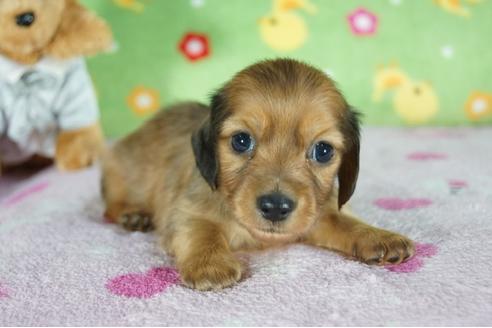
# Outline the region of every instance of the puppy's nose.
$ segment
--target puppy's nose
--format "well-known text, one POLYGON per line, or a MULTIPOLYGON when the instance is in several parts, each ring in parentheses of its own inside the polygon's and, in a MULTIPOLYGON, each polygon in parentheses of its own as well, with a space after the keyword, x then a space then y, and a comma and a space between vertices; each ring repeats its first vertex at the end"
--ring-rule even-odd
POLYGON ((285 220, 294 209, 295 205, 294 201, 284 195, 280 193, 272 193, 270 194, 264 195, 257 198, 257 207, 260 211, 264 218, 273 222, 285 220))

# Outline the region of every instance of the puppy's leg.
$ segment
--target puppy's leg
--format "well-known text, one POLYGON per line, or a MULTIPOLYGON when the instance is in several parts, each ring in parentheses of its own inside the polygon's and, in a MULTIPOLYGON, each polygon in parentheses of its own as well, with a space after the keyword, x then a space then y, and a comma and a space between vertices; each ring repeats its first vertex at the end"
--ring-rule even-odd
POLYGON ((152 216, 147 212, 141 210, 135 209, 136 210, 127 209, 123 214, 118 217, 117 223, 123 226, 127 230, 132 231, 136 231, 147 232, 153 230, 154 226, 152 220, 152 216))
POLYGON ((132 199, 127 180, 122 173, 122 169, 118 163, 108 155, 105 156, 103 172, 103 177, 101 183, 101 191, 106 207, 104 215, 109 221, 117 223, 121 225, 126 229, 130 231, 139 231, 146 232, 154 229, 152 221, 152 217, 150 213, 144 209, 144 206, 138 205, 135 199, 132 199))
POLYGON ((338 251, 348 256, 369 264, 377 264, 382 265, 390 263, 396 264, 401 262, 413 255, 415 250, 413 242, 409 239, 399 234, 371 226, 360 221, 352 215, 345 212, 329 212, 322 218, 319 221, 307 238, 308 243, 338 251))
POLYGON ((230 249, 224 233, 220 226, 216 223, 201 219, 191 219, 184 222, 175 227, 175 231, 172 237, 171 250, 175 257, 177 266, 183 282, 186 286, 200 290, 215 290, 230 286, 239 280, 241 276, 241 266, 238 260, 234 256, 230 249))

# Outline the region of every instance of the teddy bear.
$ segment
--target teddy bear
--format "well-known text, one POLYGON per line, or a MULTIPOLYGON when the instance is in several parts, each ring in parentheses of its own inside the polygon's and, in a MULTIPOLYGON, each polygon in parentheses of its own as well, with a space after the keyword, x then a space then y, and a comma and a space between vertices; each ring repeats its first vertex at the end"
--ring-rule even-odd
POLYGON ((74 170, 89 166, 98 159, 103 149, 104 139, 99 120, 99 111, 94 89, 83 58, 112 48, 113 42, 112 33, 107 23, 75 0, 0 0, 0 176, 2 169, 15 167, 40 159, 53 161, 60 170, 74 170))

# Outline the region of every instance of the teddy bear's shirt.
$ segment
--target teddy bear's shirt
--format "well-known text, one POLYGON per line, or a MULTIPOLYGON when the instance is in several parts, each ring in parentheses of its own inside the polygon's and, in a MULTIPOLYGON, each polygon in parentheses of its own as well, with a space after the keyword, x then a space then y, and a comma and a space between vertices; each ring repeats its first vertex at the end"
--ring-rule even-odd
POLYGON ((97 122, 99 116, 97 103, 92 84, 83 59, 79 58, 64 61, 60 61, 50 58, 44 58, 33 66, 22 65, 0 56, 0 161, 6 164, 17 164, 35 154, 51 157, 55 155, 56 139, 58 132, 65 130, 74 130, 89 126, 97 122))

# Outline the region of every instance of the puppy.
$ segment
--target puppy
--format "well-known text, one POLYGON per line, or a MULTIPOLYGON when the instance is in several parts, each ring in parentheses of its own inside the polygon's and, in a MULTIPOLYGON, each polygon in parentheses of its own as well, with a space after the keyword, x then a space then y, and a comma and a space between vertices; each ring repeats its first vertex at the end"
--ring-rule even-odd
POLYGON ((233 251, 260 249, 283 243, 301 242, 333 250, 369 264, 399 263, 414 254, 414 243, 402 235, 370 226, 360 221, 343 207, 354 191, 359 168, 359 124, 357 116, 329 78, 320 71, 296 60, 280 59, 260 62, 239 72, 212 97, 210 107, 197 103, 180 104, 162 111, 138 130, 117 143, 106 155, 103 164, 103 194, 107 208, 106 215, 130 230, 149 230, 155 227, 165 250, 174 257, 184 285, 200 290, 218 289, 232 285, 241 278, 242 268, 233 251))

